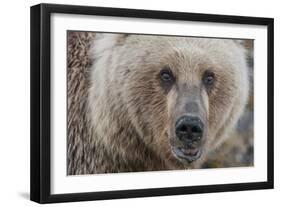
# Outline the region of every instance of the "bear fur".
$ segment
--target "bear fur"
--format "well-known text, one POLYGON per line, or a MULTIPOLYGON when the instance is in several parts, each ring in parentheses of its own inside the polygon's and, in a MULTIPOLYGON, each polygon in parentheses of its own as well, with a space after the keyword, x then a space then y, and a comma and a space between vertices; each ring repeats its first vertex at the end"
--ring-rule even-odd
MULTIPOLYGON (((140 35, 107 34, 103 33, 83 33, 83 49, 79 48, 78 41, 82 38, 75 33, 70 33, 78 38, 69 38, 68 47, 68 125, 67 156, 67 171, 68 175, 163 170, 197 168, 208 158, 208 154, 221 145, 229 133, 235 126, 244 109, 247 102, 249 85, 246 52, 240 41, 224 39, 140 35), (159 71, 167 65, 172 68, 178 81, 185 89, 200 85, 202 73, 210 68, 216 72, 216 84, 210 93, 201 90, 200 95, 203 105, 207 131, 202 154, 199 160, 191 163, 184 162, 176 157, 171 149, 171 133, 174 129, 174 121, 173 116, 178 107, 177 101, 183 94, 175 86, 168 91, 164 90, 158 80, 159 71)), ((190 98, 187 92, 186 99, 190 98)))

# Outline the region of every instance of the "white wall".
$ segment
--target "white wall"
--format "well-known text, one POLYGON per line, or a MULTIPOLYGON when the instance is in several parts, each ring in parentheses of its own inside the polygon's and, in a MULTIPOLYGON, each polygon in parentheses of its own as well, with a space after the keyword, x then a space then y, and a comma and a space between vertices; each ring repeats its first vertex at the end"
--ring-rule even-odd
POLYGON ((87 0, 51 1, 14 1, 3 1, 1 5, 1 14, 0 51, 1 55, 0 64, 0 125, 1 132, 0 163, 1 167, 0 182, 0 206, 35 206, 36 204, 28 200, 29 194, 29 78, 29 7, 40 2, 51 3, 62 3, 101 6, 120 7, 143 9, 168 10, 188 12, 211 13, 252 16, 275 17, 275 23, 275 129, 275 190, 266 190, 242 192, 220 193, 163 197, 128 199, 108 201, 56 204, 52 206, 94 206, 142 206, 149 205, 166 206, 183 205, 210 206, 214 205, 218 206, 226 206, 267 205, 281 202, 281 185, 280 174, 281 167, 279 146, 281 143, 280 139, 281 133, 279 125, 281 116, 280 111, 281 99, 280 95, 281 79, 276 77, 281 76, 280 68, 281 68, 280 56, 281 47, 280 43, 281 31, 281 18, 280 7, 277 0, 273 1, 268 0, 260 2, 256 1, 235 0, 230 1, 220 0, 211 0, 181 1, 177 0, 167 1, 161 1, 143 0, 136 1, 132 0, 109 0, 105 1, 101 0, 93 1, 87 0))

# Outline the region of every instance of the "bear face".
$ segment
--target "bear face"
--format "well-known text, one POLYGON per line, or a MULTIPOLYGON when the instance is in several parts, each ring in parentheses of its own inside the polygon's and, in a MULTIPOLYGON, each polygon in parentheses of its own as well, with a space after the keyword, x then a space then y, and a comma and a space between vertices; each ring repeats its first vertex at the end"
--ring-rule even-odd
MULTIPOLYGON (((247 67, 244 49, 238 41, 223 39, 137 35, 136 35, 102 34, 96 37, 93 49, 94 63, 91 76, 92 82, 89 105, 91 114, 91 118, 97 134, 109 143, 112 149, 117 146, 129 145, 120 138, 111 136, 122 127, 130 127, 145 144, 147 148, 153 151, 161 158, 175 164, 179 162, 186 168, 193 168, 198 166, 211 150, 215 149, 223 140, 225 134, 234 127, 242 112, 247 101, 248 91, 248 82, 247 67)), ((133 142, 132 132, 126 138, 128 142, 133 142)))

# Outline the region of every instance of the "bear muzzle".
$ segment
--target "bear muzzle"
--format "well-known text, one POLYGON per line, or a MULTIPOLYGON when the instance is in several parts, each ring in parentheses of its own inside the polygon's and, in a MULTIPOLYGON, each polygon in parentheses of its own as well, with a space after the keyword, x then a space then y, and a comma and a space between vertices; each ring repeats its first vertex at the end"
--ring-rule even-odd
POLYGON ((202 142, 204 130, 204 125, 200 118, 195 116, 186 116, 188 115, 180 117, 176 122, 175 127, 176 140, 177 138, 178 140, 179 145, 177 146, 172 147, 174 153, 178 158, 186 160, 190 163, 200 158, 200 157, 202 153, 202 142))

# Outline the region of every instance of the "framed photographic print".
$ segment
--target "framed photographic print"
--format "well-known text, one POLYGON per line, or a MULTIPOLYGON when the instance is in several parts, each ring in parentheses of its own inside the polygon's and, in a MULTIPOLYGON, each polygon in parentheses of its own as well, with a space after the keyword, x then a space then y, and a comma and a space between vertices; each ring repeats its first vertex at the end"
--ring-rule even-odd
POLYGON ((217 192, 273 188, 273 19, 269 18, 234 16, 157 11, 46 4, 31 6, 31 200, 41 203, 93 200, 217 192))

